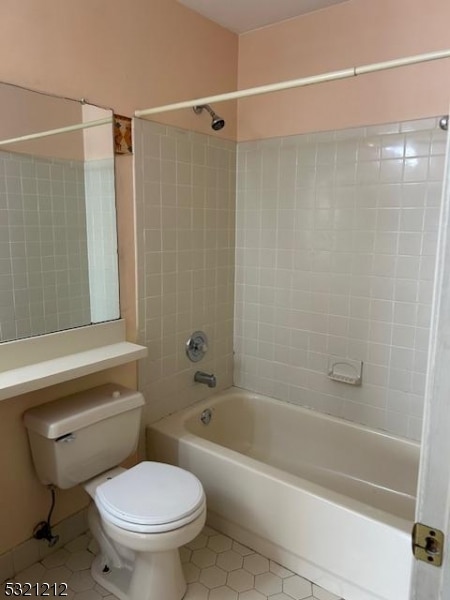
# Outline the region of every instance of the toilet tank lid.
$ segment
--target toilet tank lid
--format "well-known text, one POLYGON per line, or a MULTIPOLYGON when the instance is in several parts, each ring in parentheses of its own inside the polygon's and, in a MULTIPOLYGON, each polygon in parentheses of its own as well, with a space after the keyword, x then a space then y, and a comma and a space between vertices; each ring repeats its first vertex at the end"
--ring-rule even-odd
POLYGON ((145 402, 141 393, 117 384, 106 384, 49 402, 31 409, 24 413, 24 423, 26 428, 46 438, 55 439, 73 432, 97 422, 130 410, 143 406, 145 402))

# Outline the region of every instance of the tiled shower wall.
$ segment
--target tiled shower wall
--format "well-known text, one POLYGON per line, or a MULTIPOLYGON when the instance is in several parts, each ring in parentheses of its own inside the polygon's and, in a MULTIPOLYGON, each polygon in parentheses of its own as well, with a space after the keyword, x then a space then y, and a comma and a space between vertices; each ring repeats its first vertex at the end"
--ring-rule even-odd
POLYGON ((86 216, 84 200, 84 170, 82 162, 40 158, 14 153, 0 152, 0 341, 4 341, 52 332, 90 323, 90 311, 86 237, 86 216))
POLYGON ((436 118, 384 126, 242 143, 238 147, 238 169, 235 336, 235 383, 239 386, 414 439, 420 438, 439 212, 444 164, 446 134, 439 128, 436 118), (329 356, 364 361, 362 388, 335 382, 327 377, 329 356))
POLYGON ((147 423, 172 412, 232 384, 232 349, 233 325, 236 168, 236 144, 210 136, 193 133, 145 121, 135 120, 135 134, 136 223, 138 254, 138 289, 139 341, 149 348, 149 358, 140 361, 139 386, 147 401, 147 423), (205 359, 198 363, 191 363, 184 352, 187 339, 195 330, 204 330, 209 338, 209 346, 205 359), (218 377, 216 391, 194 382, 195 370, 213 373, 218 377))

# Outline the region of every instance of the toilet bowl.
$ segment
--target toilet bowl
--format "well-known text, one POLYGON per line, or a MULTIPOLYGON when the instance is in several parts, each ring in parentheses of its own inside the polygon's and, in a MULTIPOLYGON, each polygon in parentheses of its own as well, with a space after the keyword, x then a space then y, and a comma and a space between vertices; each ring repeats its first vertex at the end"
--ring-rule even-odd
POLYGON ((153 462, 143 462, 128 470, 118 468, 103 474, 84 485, 93 500, 89 513, 89 522, 91 530, 100 547, 100 553, 92 565, 92 576, 99 584, 122 600, 181 600, 186 590, 186 583, 183 574, 178 549, 196 537, 203 528, 206 518, 206 502, 202 486, 198 479, 190 473, 172 465, 153 462))
POLYGON ((135 451, 139 435, 142 408, 145 403, 142 394, 115 384, 106 384, 31 409, 24 414, 24 423, 27 428, 34 465, 41 483, 66 489, 82 484, 93 500, 88 512, 89 526, 101 549, 92 566, 92 575, 97 582, 121 600, 181 600, 186 590, 178 549, 198 535, 203 527, 206 515, 206 501, 201 483, 193 474, 172 465, 144 461, 129 470, 117 466, 135 451))

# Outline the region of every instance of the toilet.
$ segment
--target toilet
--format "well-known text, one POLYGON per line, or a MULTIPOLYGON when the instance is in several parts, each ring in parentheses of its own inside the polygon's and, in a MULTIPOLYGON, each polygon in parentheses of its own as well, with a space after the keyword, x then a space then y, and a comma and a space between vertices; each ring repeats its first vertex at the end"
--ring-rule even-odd
POLYGON ((28 432, 33 460, 39 480, 45 485, 54 485, 64 490, 81 483, 92 499, 88 514, 89 527, 100 548, 91 568, 93 579, 121 600, 180 600, 186 592, 186 586, 179 555, 179 548, 193 540, 203 528, 206 518, 206 499, 201 483, 194 475, 178 467, 156 462, 144 461, 129 469, 118 466, 136 450, 144 398, 140 393, 115 384, 106 384, 71 396, 65 397, 31 409, 24 414, 24 423, 28 432))

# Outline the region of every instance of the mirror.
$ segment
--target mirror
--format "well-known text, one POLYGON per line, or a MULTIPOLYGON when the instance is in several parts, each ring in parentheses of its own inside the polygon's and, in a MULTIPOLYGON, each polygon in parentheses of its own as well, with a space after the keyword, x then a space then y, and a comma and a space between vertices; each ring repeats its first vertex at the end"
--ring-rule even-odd
POLYGON ((81 102, 39 93, 0 82, 0 106, 3 114, 0 123, 0 341, 10 341, 120 318, 118 278, 112 111, 81 102), (73 131, 55 133, 58 129, 72 127, 73 131), (33 133, 44 133, 33 139, 28 139, 33 133), (104 124, 92 126, 97 120, 104 124))

